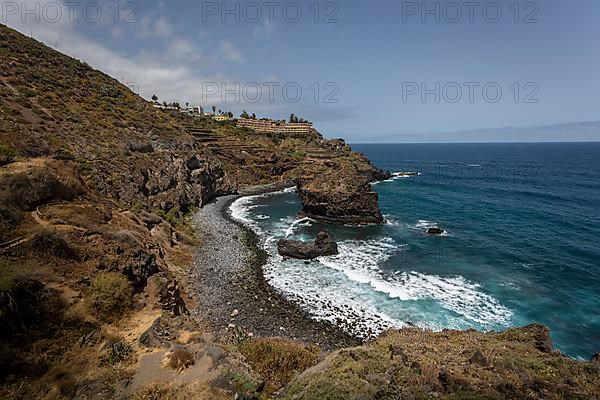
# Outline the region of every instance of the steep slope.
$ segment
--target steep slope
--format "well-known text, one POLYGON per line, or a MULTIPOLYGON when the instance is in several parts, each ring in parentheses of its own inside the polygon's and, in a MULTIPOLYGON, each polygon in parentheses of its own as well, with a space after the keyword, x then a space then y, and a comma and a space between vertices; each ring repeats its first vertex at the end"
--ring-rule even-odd
POLYGON ((500 333, 482 333, 474 331, 446 331, 435 333, 412 328, 386 334, 374 342, 363 347, 342 350, 329 356, 320 364, 308 370, 291 383, 284 397, 287 400, 408 399, 597 399, 600 395, 600 364, 596 362, 578 362, 552 350, 548 330, 541 325, 533 325, 500 333))
MULTIPOLYGON (((196 246, 203 245, 186 220, 191 211, 218 195, 235 192, 239 186, 293 180, 307 172, 330 168, 335 159, 355 158, 368 165, 368 160, 348 150, 327 155, 330 143, 317 134, 298 141, 283 137, 265 136, 230 125, 160 111, 112 78, 0 24, 0 254, 0 398, 131 398, 132 392, 154 382, 155 377, 169 375, 158 365, 148 374, 140 358, 147 353, 164 355, 167 364, 176 370, 191 357, 198 363, 191 373, 203 372, 196 386, 181 391, 203 393, 200 398, 222 398, 223 391, 240 391, 247 386, 239 377, 260 383, 258 376, 246 364, 235 348, 226 351, 208 332, 201 333, 201 311, 194 320, 186 314, 196 306, 183 287, 196 246), (186 349, 194 350, 193 355, 183 352, 168 353, 181 335, 186 336, 186 349), (299 145, 309 147, 314 154, 296 152, 299 145), (220 381, 219 389, 205 386, 212 379, 220 381), (145 379, 131 383, 135 372, 145 379)), ((148 393, 180 393, 180 387, 151 386, 148 393)))
POLYGON ((0 25, 0 62, 3 67, 0 72, 0 138, 4 151, 24 158, 49 157, 74 163, 92 189, 101 195, 109 196, 121 205, 128 206, 138 203, 151 210, 156 209, 177 215, 203 203, 216 195, 233 190, 219 161, 210 151, 196 148, 192 136, 172 118, 157 110, 115 80, 78 61, 50 49, 41 44, 5 27, 0 25))

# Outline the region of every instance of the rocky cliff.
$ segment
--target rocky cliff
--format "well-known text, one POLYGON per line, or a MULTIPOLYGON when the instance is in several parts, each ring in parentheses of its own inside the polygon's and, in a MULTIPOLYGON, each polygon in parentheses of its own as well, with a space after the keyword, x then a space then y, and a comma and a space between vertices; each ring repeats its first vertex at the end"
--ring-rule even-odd
POLYGON ((578 363, 550 350, 546 329, 538 327, 501 333, 396 331, 372 344, 327 355, 315 344, 299 343, 289 338, 255 338, 234 326, 220 342, 202 325, 202 317, 213 310, 199 308, 184 286, 195 249, 203 243, 187 222, 191 212, 216 196, 258 183, 297 180, 306 215, 332 222, 377 223, 383 221, 369 182, 386 177, 363 156, 354 152, 342 140, 325 140, 317 133, 301 138, 262 134, 215 121, 159 111, 113 79, 0 24, 0 280, 0 399, 112 398, 117 399, 263 399, 280 396, 297 399, 492 398, 599 398, 599 369, 597 362, 578 363), (183 382, 183 369, 191 379, 183 382))
MULTIPOLYGON (((129 397, 128 378, 121 373, 134 369, 135 355, 143 349, 134 341, 152 320, 162 315, 168 325, 177 319, 177 332, 197 328, 197 322, 182 315, 195 306, 183 286, 196 247, 202 243, 186 221, 192 211, 219 195, 232 193, 245 186, 317 176, 342 162, 352 162, 360 169, 377 171, 340 141, 326 141, 317 133, 300 138, 261 134, 207 119, 160 111, 112 78, 0 24, 0 221, 0 398, 129 397)), ((160 336, 157 332, 155 341, 173 344, 176 338, 160 336)), ((215 354, 224 351, 203 338, 215 354)), ((228 366, 242 372, 244 365, 228 366)))

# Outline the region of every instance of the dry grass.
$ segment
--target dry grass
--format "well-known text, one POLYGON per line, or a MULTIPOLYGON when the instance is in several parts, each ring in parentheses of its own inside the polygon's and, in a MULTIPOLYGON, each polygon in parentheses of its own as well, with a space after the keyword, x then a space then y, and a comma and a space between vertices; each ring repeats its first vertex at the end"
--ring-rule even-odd
POLYGON ((263 338, 244 342, 240 347, 240 351, 244 356, 255 372, 258 372, 272 387, 279 388, 285 385, 297 374, 316 364, 318 362, 320 350, 315 346, 306 346, 289 340, 273 338, 271 339, 261 339, 263 338))
POLYGON ((133 396, 133 400, 230 400, 231 396, 226 394, 223 392, 210 387, 206 384, 177 385, 166 383, 158 383, 150 386, 139 391, 133 396))
POLYGON ((119 273, 113 272, 100 272, 92 278, 90 289, 87 295, 87 301, 91 311, 104 321, 109 322, 115 321, 124 315, 132 306, 133 289, 131 284, 125 276, 119 273))
POLYGON ((547 329, 534 325, 520 329, 512 329, 502 333, 491 333, 448 331, 436 333, 415 329, 407 329, 397 332, 391 332, 371 344, 359 348, 342 350, 330 356, 322 363, 306 372, 291 383, 284 398, 298 400, 319 400, 372 399, 390 400, 401 398, 425 399, 434 397, 448 399, 502 399, 506 398, 549 399, 591 399, 600 397, 600 364, 577 362, 547 348, 547 329), (473 361, 473 355, 479 352, 478 361, 473 361))
POLYGON ((179 348, 172 351, 168 352, 165 356, 162 361, 162 366, 176 371, 180 373, 189 368, 195 364, 195 360, 193 354, 186 350, 181 348, 179 348))

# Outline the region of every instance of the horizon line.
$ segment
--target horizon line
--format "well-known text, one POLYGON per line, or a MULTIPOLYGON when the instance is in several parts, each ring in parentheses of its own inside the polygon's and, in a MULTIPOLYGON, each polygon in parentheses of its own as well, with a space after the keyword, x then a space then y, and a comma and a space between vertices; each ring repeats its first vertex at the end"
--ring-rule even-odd
POLYGON ((577 144, 596 143, 600 143, 600 140, 593 141, 589 141, 585 140, 579 141, 573 140, 575 141, 508 141, 500 142, 496 141, 484 142, 421 142, 347 142, 350 144, 364 145, 385 144, 389 145, 390 144, 577 144))

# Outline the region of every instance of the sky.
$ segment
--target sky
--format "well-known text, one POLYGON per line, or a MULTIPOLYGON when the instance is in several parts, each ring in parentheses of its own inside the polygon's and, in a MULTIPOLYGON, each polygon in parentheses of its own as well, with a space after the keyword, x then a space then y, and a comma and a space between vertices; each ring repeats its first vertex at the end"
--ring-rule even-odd
MULTIPOLYGON (((270 1, 116 1, 2 0, 0 21, 113 76, 149 100, 154 93, 163 101, 216 107, 239 114, 244 109, 261 117, 286 118, 292 113, 309 120, 327 137, 343 137, 352 142, 546 141, 543 133, 532 127, 600 120, 600 0, 479 1, 270 1)), ((600 140, 599 124, 578 124, 576 130, 563 125, 546 139, 563 141, 600 140)))

